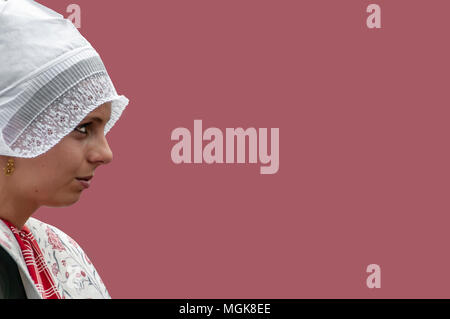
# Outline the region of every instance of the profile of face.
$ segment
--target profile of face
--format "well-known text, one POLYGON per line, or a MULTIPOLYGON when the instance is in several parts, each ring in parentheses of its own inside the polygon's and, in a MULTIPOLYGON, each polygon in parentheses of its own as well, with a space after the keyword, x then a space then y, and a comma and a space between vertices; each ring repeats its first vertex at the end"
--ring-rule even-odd
MULTIPOLYGON (((111 115, 111 102, 103 104, 87 115, 73 131, 67 135, 46 153, 34 158, 15 158, 15 169, 13 175, 8 177, 8 189, 16 198, 33 202, 34 206, 44 206, 57 207, 68 206, 78 201, 85 187, 77 178, 93 176, 97 167, 112 162, 113 156, 104 133, 104 128, 111 115)), ((96 179, 92 177, 91 181, 96 179)))

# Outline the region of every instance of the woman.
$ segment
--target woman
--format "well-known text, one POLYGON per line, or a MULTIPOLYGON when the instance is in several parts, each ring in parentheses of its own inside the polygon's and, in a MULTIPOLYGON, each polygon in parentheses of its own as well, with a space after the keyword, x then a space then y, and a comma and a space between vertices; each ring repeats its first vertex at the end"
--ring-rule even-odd
POLYGON ((75 241, 57 228, 31 217, 40 206, 62 207, 72 205, 78 201, 83 190, 87 188, 98 167, 111 162, 113 155, 105 136, 121 115, 128 102, 126 97, 118 95, 97 52, 70 22, 57 13, 31 0, 0 0, 0 164, 3 168, 0 181, 0 298, 111 298, 92 263, 75 241))

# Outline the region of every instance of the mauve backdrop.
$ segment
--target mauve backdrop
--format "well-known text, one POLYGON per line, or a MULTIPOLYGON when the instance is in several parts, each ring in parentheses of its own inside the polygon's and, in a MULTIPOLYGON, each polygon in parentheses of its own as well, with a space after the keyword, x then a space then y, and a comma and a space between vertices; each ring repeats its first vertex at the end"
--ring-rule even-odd
MULTIPOLYGON (((111 164, 97 169, 91 188, 84 191, 79 202, 69 208, 41 208, 34 216, 56 226, 75 238, 90 256, 113 298, 408 298, 450 297, 450 256, 448 252, 450 212, 449 81, 449 0, 346 1, 324 0, 245 0, 93 1, 81 0, 81 32, 100 53, 118 92, 130 98, 130 104, 108 136, 115 157, 111 164), (170 153, 173 144, 169 135, 175 127, 188 127, 193 134, 193 119, 203 119, 203 127, 280 128, 280 169, 275 175, 260 175, 259 164, 172 164, 170 153), (366 28, 366 8, 371 2, 381 5, 382 30, 366 28), (366 285, 366 266, 372 263, 381 265, 381 289, 369 289, 366 285)), ((71 1, 39 0, 68 18, 67 8, 71 1)))

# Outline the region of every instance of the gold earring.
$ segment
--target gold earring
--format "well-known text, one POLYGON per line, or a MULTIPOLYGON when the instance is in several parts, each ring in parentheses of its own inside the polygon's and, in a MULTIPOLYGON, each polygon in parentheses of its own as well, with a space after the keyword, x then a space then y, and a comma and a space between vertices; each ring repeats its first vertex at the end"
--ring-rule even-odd
POLYGON ((14 159, 9 159, 7 163, 6 168, 4 168, 5 174, 7 176, 11 176, 13 173, 15 168, 14 166, 15 162, 14 164, 14 159))

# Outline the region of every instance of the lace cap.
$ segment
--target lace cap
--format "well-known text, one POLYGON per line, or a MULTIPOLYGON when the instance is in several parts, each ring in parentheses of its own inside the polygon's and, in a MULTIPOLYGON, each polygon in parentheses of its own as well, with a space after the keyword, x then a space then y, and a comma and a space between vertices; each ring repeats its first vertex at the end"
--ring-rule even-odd
POLYGON ((48 151, 70 132, 94 109, 107 102, 111 102, 112 109, 111 118, 105 126, 106 135, 119 118, 129 101, 124 95, 118 95, 99 55, 87 40, 83 38, 73 24, 55 12, 31 0, 8 0, 0 8, 0 75, 0 155, 29 158, 38 156, 48 151))

